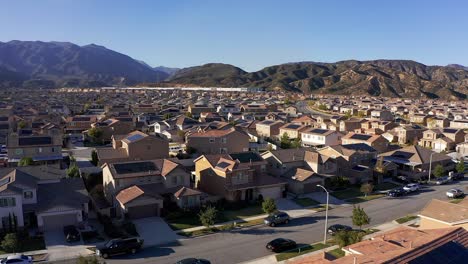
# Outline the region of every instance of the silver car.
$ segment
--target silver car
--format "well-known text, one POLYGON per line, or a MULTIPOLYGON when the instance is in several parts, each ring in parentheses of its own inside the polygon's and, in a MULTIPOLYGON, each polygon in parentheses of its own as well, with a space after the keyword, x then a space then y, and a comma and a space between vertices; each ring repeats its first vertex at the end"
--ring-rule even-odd
POLYGON ((270 215, 266 218, 264 219, 264 223, 267 225, 272 226, 272 227, 279 224, 287 224, 290 220, 290 218, 288 214, 284 212, 277 212, 270 215))

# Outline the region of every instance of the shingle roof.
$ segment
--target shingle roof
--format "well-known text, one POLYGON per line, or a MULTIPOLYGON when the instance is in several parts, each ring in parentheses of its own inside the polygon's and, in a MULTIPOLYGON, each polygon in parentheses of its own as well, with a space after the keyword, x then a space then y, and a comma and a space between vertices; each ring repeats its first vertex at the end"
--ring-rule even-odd
POLYGON ((459 204, 450 203, 450 202, 433 199, 424 207, 420 213, 421 216, 430 218, 445 222, 451 224, 461 222, 468 222, 468 202, 463 203, 459 204))

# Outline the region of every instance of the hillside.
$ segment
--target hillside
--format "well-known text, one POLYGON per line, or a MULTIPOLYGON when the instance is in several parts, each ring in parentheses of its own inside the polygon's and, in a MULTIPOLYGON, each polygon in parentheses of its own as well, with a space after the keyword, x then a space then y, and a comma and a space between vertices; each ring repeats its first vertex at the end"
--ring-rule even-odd
POLYGON ((121 84, 124 85, 132 85, 142 82, 159 82, 168 77, 168 74, 160 71, 156 71, 148 67, 126 55, 110 50, 104 47, 92 44, 91 45, 81 46, 66 42, 15 41, 11 41, 4 43, 0 41, 0 83, 12 86, 18 85, 20 76, 23 81, 29 81, 38 80, 47 82, 51 87, 68 86, 101 86, 121 84), (18 82, 11 81, 7 81, 12 78, 18 82))
POLYGON ((468 71, 459 67, 447 66, 428 66, 413 61, 399 60, 375 60, 373 61, 344 61, 332 63, 301 62, 270 66, 256 72, 247 73, 236 67, 224 64, 209 64, 201 66, 183 69, 166 81, 171 83, 181 85, 215 86, 228 87, 240 86, 245 87, 251 86, 256 87, 261 87, 271 90, 277 89, 309 93, 352 94, 366 94, 378 96, 401 97, 418 97, 422 96, 432 98, 459 99, 466 99, 468 92, 468 71))

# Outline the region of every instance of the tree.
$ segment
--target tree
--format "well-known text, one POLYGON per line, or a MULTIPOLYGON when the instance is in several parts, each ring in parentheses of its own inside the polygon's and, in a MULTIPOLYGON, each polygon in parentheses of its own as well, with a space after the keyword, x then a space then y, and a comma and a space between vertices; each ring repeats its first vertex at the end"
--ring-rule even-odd
POLYGON ((352 117, 352 113, 351 110, 349 110, 344 114, 346 115, 344 115, 346 119, 348 119, 352 117))
POLYGON ((364 232, 354 231, 340 231, 335 234, 334 239, 336 242, 341 248, 346 246, 360 242, 365 235, 365 233, 364 232))
POLYGON ((362 209, 359 205, 357 206, 353 206, 352 220, 353 224, 353 225, 358 226, 361 230, 363 225, 367 225, 369 224, 371 219, 365 212, 363 208, 362 209))
POLYGON ((199 213, 199 219, 202 224, 206 227, 209 228, 215 224, 215 219, 216 221, 218 211, 217 210, 215 207, 209 206, 204 210, 199 213))
POLYGON ((91 154, 91 163, 95 166, 97 166, 99 160, 98 158, 97 151, 95 150, 93 150, 91 154))
POLYGON ((266 198, 262 203, 262 209, 265 213, 270 214, 276 211, 277 208, 276 205, 275 201, 271 198, 266 198))
POLYGON ((170 113, 167 113, 163 115, 164 120, 170 119, 172 116, 170 113))
POLYGON ((369 183, 366 183, 361 185, 360 191, 365 194, 366 198, 368 194, 372 193, 374 187, 373 185, 369 183))
POLYGON ((187 117, 192 118, 193 116, 191 112, 186 112, 185 115, 187 117))
POLYGON ((19 161, 18 166, 30 166, 34 164, 34 162, 32 158, 30 157, 24 157, 19 161))
POLYGON ((94 127, 88 130, 88 136, 89 136, 94 140, 92 141, 96 142, 102 138, 103 133, 102 129, 95 127, 94 127))
POLYGON ((185 140, 185 136, 186 132, 182 130, 178 130, 177 133, 178 137, 185 140))
POLYGON ((327 106, 323 104, 320 104, 318 107, 318 109, 323 111, 327 110, 327 106))
POLYGON ((465 169, 465 165, 463 160, 459 160, 459 161, 456 166, 456 171, 459 173, 464 173, 465 169))
POLYGON ((297 138, 292 141, 290 146, 292 147, 290 148, 300 148, 301 146, 301 140, 298 138, 297 138))
POLYGON ((433 173, 435 177, 436 175, 437 179, 438 177, 442 177, 443 176, 445 172, 444 167, 440 164, 438 164, 435 168, 433 173))
POLYGON ((1 246, 3 249, 4 250, 9 253, 19 252, 20 250, 20 243, 18 237, 16 233, 9 233, 7 234, 6 234, 2 242, 1 241, 1 246))
POLYGON ((291 144, 290 139, 287 133, 286 132, 281 136, 280 143, 281 148, 286 149, 290 148, 291 146, 291 144))
POLYGON ((78 166, 74 163, 67 169, 67 176, 71 178, 75 178, 80 177, 80 174, 78 166))
POLYGON ((21 129, 25 128, 27 125, 27 123, 26 122, 22 120, 22 122, 21 120, 18 124, 18 128, 21 129))

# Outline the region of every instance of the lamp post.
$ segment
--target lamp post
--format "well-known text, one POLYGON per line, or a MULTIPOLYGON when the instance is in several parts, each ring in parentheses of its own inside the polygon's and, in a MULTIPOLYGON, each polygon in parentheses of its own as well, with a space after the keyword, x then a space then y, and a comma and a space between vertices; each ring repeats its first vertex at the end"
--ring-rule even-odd
POLYGON ((321 185, 317 185, 317 187, 319 187, 323 189, 327 194, 326 203, 325 223, 324 234, 324 239, 323 243, 326 244, 327 238, 328 219, 328 215, 329 199, 329 193, 326 188, 321 185))
POLYGON ((429 171, 428 180, 430 184, 431 179, 431 175, 432 163, 432 157, 434 153, 435 155, 435 152, 432 152, 430 156, 430 160, 429 171))

